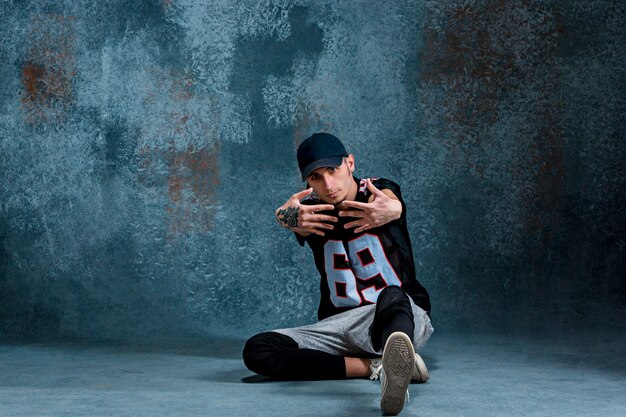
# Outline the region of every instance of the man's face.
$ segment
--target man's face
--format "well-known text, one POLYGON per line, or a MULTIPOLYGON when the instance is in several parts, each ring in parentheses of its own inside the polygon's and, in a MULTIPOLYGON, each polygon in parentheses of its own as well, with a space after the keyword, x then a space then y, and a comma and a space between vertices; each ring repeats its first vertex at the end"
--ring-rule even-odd
POLYGON ((357 186, 352 176, 354 169, 354 157, 351 153, 348 157, 343 158, 342 164, 337 167, 320 167, 313 171, 306 179, 309 187, 313 187, 314 192, 324 201, 331 204, 338 204, 347 199, 354 199, 356 195, 356 190, 357 186))

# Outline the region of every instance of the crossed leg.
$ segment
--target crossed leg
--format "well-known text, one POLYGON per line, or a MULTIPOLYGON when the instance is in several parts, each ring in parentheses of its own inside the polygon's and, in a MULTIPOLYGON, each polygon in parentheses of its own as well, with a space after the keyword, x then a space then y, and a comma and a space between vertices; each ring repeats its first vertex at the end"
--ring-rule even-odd
MULTIPOLYGON (((291 380, 361 378, 370 376, 371 372, 369 359, 378 356, 387 339, 393 332, 400 331, 406 334, 412 340, 414 336, 415 323, 410 299, 400 287, 392 286, 385 288, 379 295, 369 329, 369 335, 363 335, 371 338, 371 347, 369 352, 362 348, 353 354, 347 348, 340 353, 331 353, 318 349, 302 347, 290 336, 273 331, 257 334, 248 340, 243 351, 244 364, 252 371, 261 375, 291 380)), ((333 343, 343 340, 343 335, 337 335, 333 343)), ((335 345, 332 350, 339 350, 335 345)))

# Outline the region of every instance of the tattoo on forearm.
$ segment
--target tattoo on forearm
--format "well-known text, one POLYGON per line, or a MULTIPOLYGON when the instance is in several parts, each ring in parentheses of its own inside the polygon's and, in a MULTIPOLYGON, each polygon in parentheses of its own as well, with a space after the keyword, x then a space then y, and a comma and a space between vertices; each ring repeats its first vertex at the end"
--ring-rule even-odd
POLYGON ((298 227, 298 218, 299 208, 295 207, 287 207, 286 209, 282 209, 278 211, 277 216, 277 220, 284 225, 288 227, 298 227))

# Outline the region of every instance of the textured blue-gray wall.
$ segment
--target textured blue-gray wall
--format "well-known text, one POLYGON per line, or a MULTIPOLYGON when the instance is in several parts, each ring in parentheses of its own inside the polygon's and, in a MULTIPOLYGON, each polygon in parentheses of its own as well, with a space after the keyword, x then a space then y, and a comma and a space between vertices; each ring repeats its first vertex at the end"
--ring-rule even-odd
POLYGON ((300 140, 320 129, 337 134, 356 156, 357 176, 387 176, 403 186, 419 279, 431 292, 435 325, 441 329, 555 329, 622 325, 626 316, 625 252, 626 198, 624 125, 625 99, 625 7, 623 1, 362 1, 278 0, 274 1, 124 0, 0 1, 0 338, 46 337, 104 339, 162 338, 232 331, 244 333, 314 321, 318 297, 318 278, 310 252, 273 221, 273 210, 301 187, 294 153, 300 140))

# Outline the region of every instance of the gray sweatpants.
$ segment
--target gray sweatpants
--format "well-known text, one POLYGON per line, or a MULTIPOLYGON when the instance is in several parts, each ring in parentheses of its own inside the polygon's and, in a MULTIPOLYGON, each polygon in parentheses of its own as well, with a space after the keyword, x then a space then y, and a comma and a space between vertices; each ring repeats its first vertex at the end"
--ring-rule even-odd
MULTIPOLYGON (((316 323, 292 328, 277 329, 273 331, 290 337, 295 340, 299 348, 307 348, 344 356, 382 356, 382 347, 379 351, 374 350, 369 331, 370 326, 373 321, 376 307, 375 303, 346 311, 327 318, 316 323)), ((426 343, 433 332, 431 321, 425 311, 416 305, 409 296, 414 317, 414 334, 413 345, 416 352, 420 351, 426 343)))

